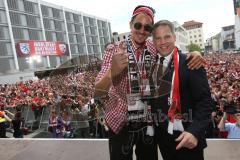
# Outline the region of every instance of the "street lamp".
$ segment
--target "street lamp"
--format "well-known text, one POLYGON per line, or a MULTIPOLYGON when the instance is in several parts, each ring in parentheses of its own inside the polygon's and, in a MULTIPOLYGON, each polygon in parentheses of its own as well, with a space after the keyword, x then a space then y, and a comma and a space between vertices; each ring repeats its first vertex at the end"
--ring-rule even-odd
POLYGON ((42 61, 42 59, 40 55, 35 55, 25 58, 27 63, 31 64, 32 65, 33 63, 34 67, 35 69, 36 67, 35 63, 36 64, 37 63, 41 63, 42 61))

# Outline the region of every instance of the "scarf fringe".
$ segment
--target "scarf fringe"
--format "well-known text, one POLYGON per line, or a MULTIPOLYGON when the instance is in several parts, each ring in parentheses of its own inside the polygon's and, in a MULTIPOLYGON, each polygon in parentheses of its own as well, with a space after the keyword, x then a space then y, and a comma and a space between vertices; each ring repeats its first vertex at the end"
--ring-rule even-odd
POLYGON ((147 128, 147 130, 146 135, 150 136, 154 136, 154 130, 153 126, 148 125, 147 128))
POLYGON ((180 131, 183 132, 184 130, 183 123, 182 125, 182 120, 178 119, 174 119, 172 123, 172 121, 169 121, 168 126, 168 133, 172 135, 174 130, 176 131, 180 131))

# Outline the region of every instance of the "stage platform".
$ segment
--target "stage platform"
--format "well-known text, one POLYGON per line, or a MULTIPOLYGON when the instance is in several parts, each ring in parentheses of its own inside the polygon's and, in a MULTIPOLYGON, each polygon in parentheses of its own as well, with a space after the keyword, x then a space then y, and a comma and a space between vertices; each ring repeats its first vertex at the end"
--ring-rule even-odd
MULTIPOLYGON (((43 159, 52 160, 109 160, 108 145, 108 139, 78 139, 70 140, 62 139, 64 140, 56 139, 36 139, 28 138, 20 140, 14 139, 0 139, 0 150, 1 160, 32 160, 30 159, 39 160, 45 160, 43 159)), ((240 154, 240 140, 215 139, 207 139, 208 147, 205 151, 205 160, 214 160, 218 159, 225 160, 239 160, 240 154)), ((163 160, 162 159, 159 153, 159 160, 163 160)))

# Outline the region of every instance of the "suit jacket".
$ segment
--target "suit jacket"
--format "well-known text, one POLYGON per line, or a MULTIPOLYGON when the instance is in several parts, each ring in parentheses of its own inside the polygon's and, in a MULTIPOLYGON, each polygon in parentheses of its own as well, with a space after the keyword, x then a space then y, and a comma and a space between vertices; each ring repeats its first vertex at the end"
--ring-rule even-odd
MULTIPOLYGON (((198 140, 198 147, 202 148, 206 147, 205 131, 209 123, 213 103, 212 102, 210 91, 205 69, 202 67, 197 70, 190 70, 187 66, 186 55, 179 53, 179 84, 181 107, 181 112, 183 116, 183 122, 184 130, 193 134, 198 140)), ((162 85, 159 90, 164 90, 165 94, 162 94, 162 96, 152 99, 150 103, 152 107, 152 112, 157 116, 158 120, 154 116, 155 122, 157 121, 157 127, 162 128, 167 131, 168 124, 168 120, 165 119, 167 115, 169 107, 169 101, 170 95, 171 85, 162 85)), ((173 75, 174 68, 172 62, 170 62, 166 70, 166 74, 162 78, 171 84, 173 75)))

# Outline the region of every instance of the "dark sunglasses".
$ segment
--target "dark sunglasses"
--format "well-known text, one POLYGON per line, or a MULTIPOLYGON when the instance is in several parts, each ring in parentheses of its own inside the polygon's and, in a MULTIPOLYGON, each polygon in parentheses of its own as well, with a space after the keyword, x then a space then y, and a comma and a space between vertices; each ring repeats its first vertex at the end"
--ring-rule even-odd
POLYGON ((137 21, 134 25, 134 28, 137 30, 139 30, 143 27, 144 27, 144 30, 150 33, 152 32, 152 25, 148 24, 147 24, 143 26, 143 25, 142 23, 138 22, 137 21))

